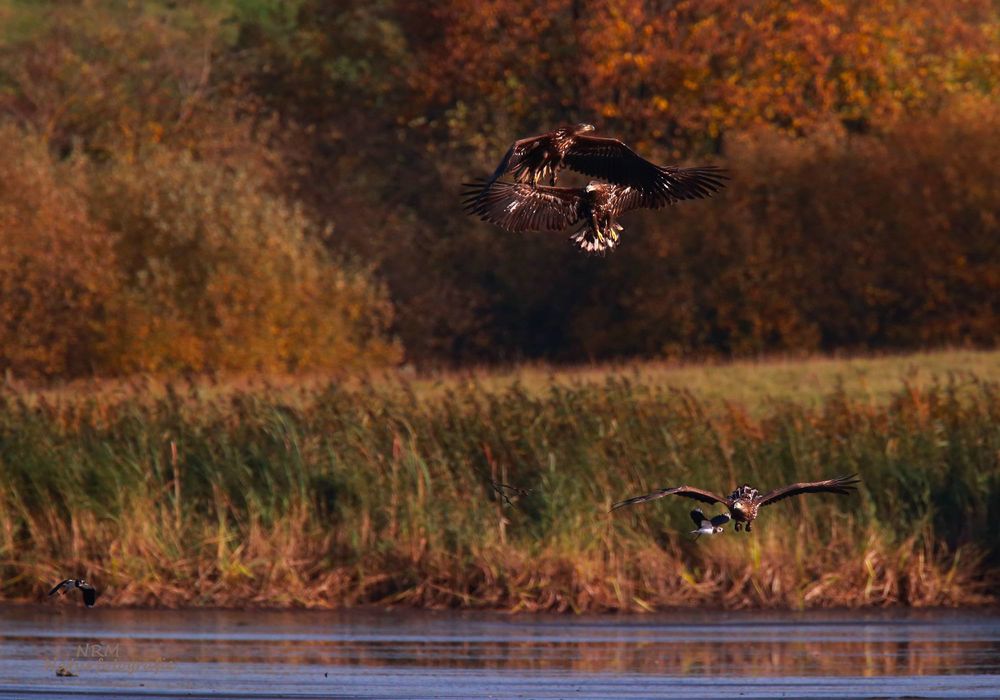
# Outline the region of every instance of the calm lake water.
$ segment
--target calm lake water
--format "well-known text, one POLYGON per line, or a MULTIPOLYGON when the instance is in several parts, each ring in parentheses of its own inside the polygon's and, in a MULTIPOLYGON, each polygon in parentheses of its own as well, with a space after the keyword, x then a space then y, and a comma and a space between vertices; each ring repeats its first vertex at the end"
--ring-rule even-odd
POLYGON ((170 698, 193 697, 258 698, 649 698, 879 697, 1000 698, 1000 611, 965 611, 764 613, 682 612, 659 615, 579 617, 384 611, 318 612, 90 610, 60 603, 42 607, 0 607, 0 698, 170 698), (78 674, 74 677, 56 677, 59 666, 78 674))

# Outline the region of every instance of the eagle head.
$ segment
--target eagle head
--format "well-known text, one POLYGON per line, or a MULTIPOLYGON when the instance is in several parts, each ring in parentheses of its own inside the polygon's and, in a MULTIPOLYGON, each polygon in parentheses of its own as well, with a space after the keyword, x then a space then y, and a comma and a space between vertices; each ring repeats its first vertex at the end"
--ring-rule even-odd
POLYGON ((592 192, 600 189, 600 184, 595 181, 590 181, 585 188, 585 192, 592 192))
POLYGON ((582 123, 577 125, 577 132, 587 132, 595 130, 595 126, 591 124, 587 123, 582 123))

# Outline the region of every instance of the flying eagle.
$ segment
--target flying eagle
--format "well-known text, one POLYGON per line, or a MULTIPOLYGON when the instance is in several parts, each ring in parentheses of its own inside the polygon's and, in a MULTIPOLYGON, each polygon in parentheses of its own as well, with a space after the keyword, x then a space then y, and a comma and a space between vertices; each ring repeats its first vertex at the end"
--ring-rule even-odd
POLYGON ((587 135, 595 127, 589 124, 579 124, 575 126, 565 126, 544 134, 516 141, 510 148, 492 175, 483 185, 481 194, 485 195, 494 183, 508 172, 516 182, 537 185, 539 180, 547 177, 549 186, 555 186, 559 171, 565 168, 624 187, 630 187, 648 196, 668 198, 672 201, 707 197, 723 186, 722 180, 727 179, 723 170, 706 166, 697 169, 702 177, 685 177, 686 170, 672 166, 659 166, 642 158, 620 140, 587 135))
POLYGON ((762 495, 754 488, 746 484, 737 488, 727 499, 705 490, 688 486, 681 486, 663 489, 644 495, 631 498, 614 504, 611 510, 653 500, 670 495, 682 496, 710 504, 719 503, 727 506, 734 521, 734 530, 739 531, 743 522, 747 532, 751 532, 751 524, 757 517, 759 508, 793 496, 808 493, 832 493, 847 495, 851 493, 859 482, 856 474, 815 482, 802 482, 775 489, 762 495))
MULTIPOLYGON (((619 240, 618 232, 623 229, 615 220, 626 212, 639 208, 659 209, 677 200, 666 192, 655 194, 631 187, 592 181, 584 188, 542 186, 520 183, 497 182, 482 190, 481 181, 463 184, 463 204, 466 212, 512 232, 537 231, 558 231, 580 223, 572 238, 584 251, 601 252, 614 248, 619 240)), ((676 170, 674 175, 691 190, 713 191, 722 186, 715 168, 689 168, 676 170)))
POLYGON ((74 589, 78 589, 82 591, 83 599, 86 607, 94 607, 98 593, 94 586, 81 579, 65 579, 50 590, 48 596, 52 596, 58 592, 62 593, 74 589))

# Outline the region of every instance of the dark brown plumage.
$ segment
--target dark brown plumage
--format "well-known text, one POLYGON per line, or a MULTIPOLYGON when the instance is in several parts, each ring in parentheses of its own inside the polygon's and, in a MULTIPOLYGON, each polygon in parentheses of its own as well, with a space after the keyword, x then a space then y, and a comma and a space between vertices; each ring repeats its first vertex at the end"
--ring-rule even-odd
POLYGON ((589 124, 579 124, 574 126, 565 126, 544 134, 516 141, 510 148, 492 175, 483 184, 482 191, 484 195, 496 181, 508 173, 516 182, 537 185, 540 179, 548 178, 549 186, 555 186, 561 169, 565 168, 618 185, 632 188, 646 195, 675 201, 707 197, 722 188, 727 177, 723 170, 709 166, 693 169, 659 166, 641 157, 620 140, 588 135, 595 128, 589 124), (697 170, 697 176, 690 177, 697 170))
POLYGON ((653 500, 670 495, 678 495, 710 504, 720 503, 728 507, 735 524, 734 528, 739 531, 741 523, 745 523, 747 532, 751 531, 751 522, 757 518, 759 508, 793 496, 809 493, 831 493, 849 495, 860 481, 855 474, 816 482, 802 482, 775 489, 762 495, 755 489, 746 484, 738 488, 727 498, 705 490, 687 486, 681 486, 662 489, 613 504, 612 510, 653 500))
MULTIPOLYGON (((553 187, 498 181, 483 190, 481 181, 464 184, 463 203, 466 212, 511 232, 538 231, 556 231, 580 224, 572 238, 584 251, 603 252, 617 245, 622 228, 615 220, 626 212, 640 208, 659 209, 677 200, 667 193, 652 194, 630 187, 604 183, 592 182, 583 188, 553 187)), ((704 169, 690 168, 680 174, 688 182, 708 182, 712 176, 704 174, 704 169)))

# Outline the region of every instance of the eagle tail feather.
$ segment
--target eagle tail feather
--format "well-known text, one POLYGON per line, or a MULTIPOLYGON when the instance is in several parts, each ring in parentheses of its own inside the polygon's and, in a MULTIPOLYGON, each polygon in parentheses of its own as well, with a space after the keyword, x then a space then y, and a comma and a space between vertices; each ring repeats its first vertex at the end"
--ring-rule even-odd
POLYGON ((602 255, 614 249, 620 242, 619 231, 623 230, 619 224, 615 223, 608 227, 606 231, 597 231, 587 222, 582 226, 570 237, 583 251, 602 255))

